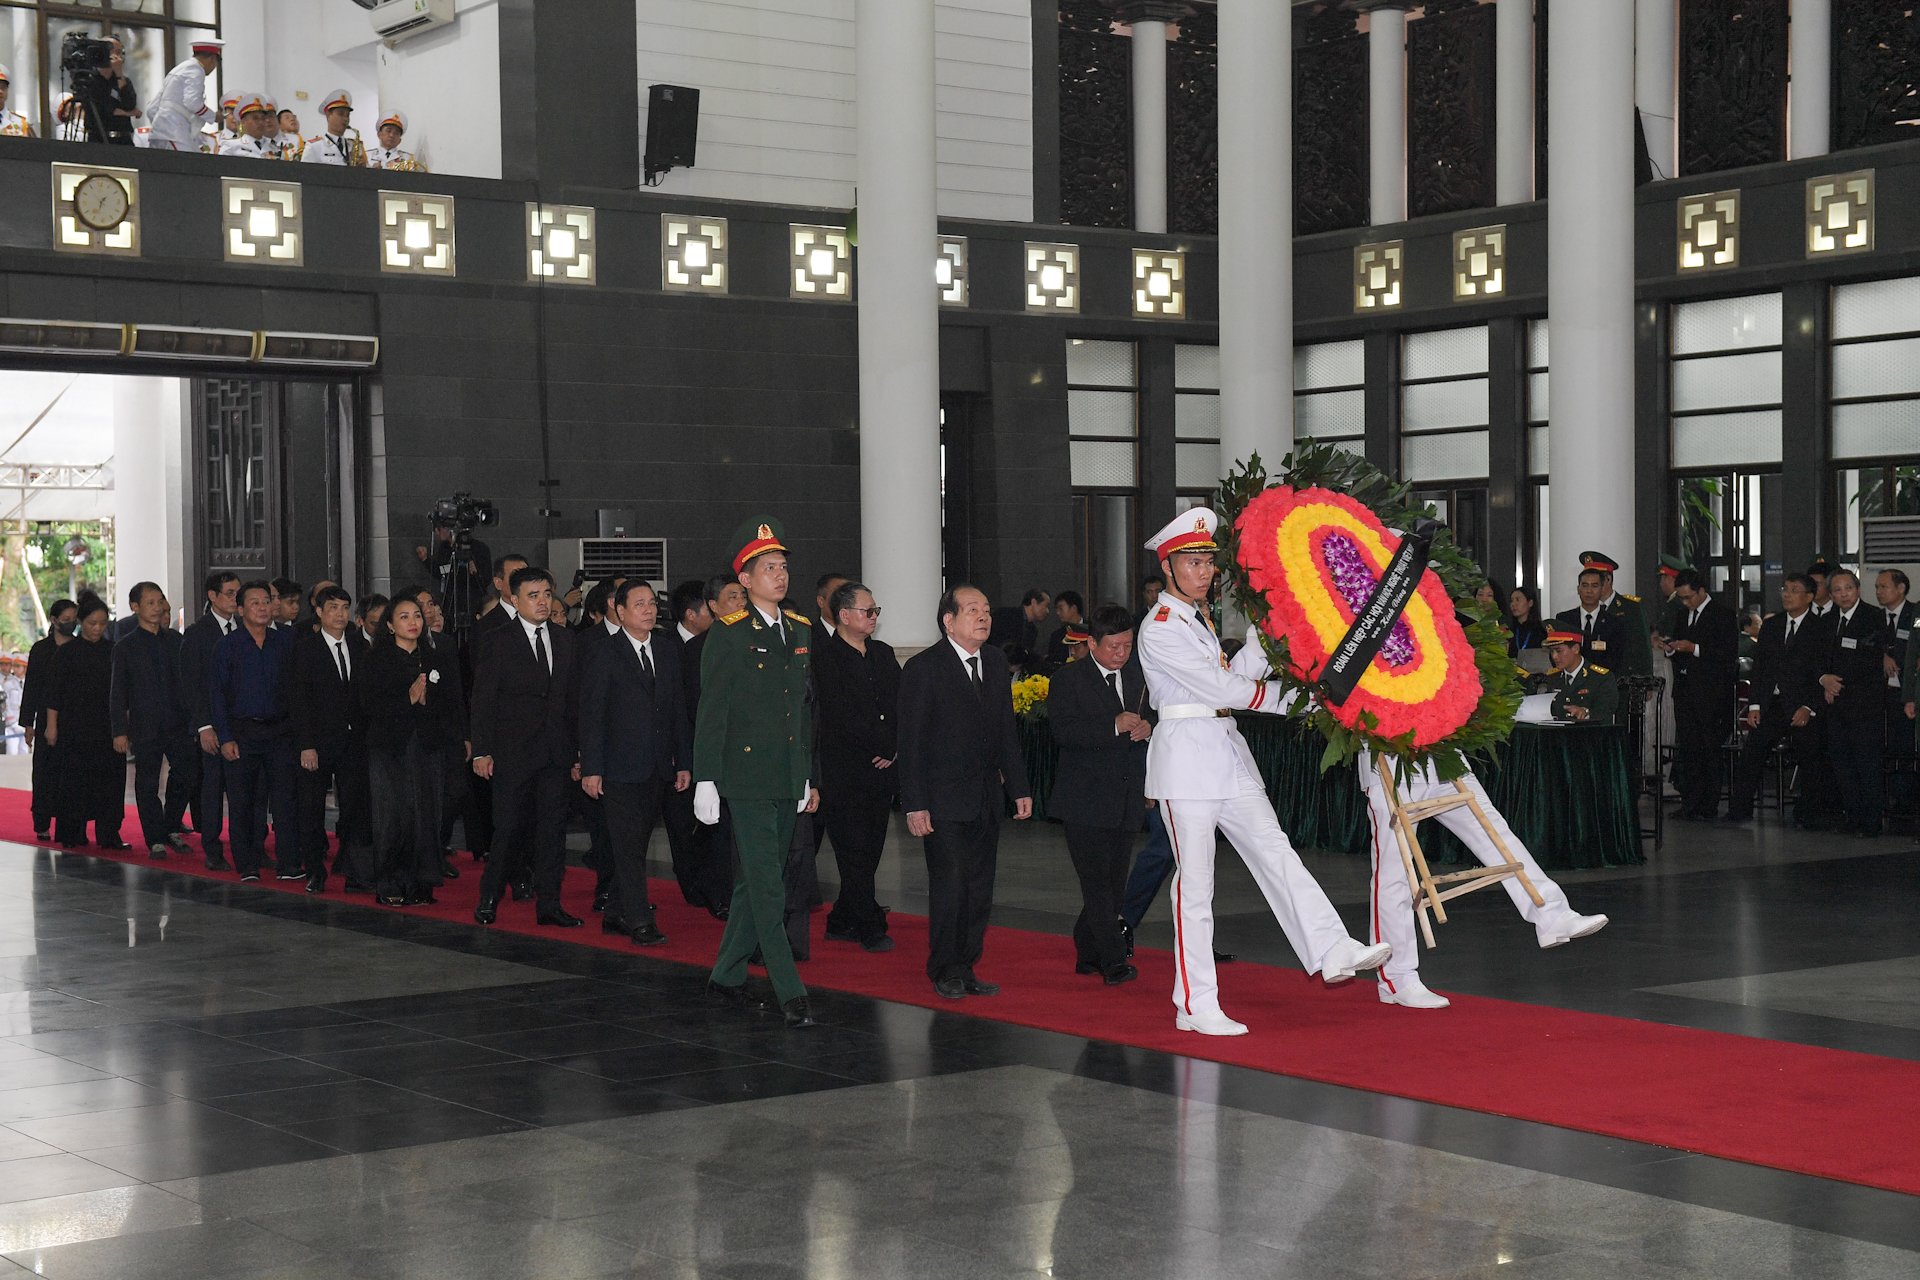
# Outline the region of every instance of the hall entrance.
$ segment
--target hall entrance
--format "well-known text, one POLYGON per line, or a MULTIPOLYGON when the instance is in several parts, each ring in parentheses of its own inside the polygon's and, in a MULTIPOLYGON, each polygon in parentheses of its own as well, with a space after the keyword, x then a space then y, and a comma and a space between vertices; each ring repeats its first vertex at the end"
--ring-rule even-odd
MULTIPOLYGON (((1674 510, 1677 524, 1672 543, 1681 559, 1705 574, 1709 592, 1735 609, 1776 600, 1787 566, 1765 558, 1763 548, 1784 546, 1783 478, 1779 470, 1718 469, 1674 475, 1674 510)), ((1794 573, 1805 566, 1792 566, 1794 573)))

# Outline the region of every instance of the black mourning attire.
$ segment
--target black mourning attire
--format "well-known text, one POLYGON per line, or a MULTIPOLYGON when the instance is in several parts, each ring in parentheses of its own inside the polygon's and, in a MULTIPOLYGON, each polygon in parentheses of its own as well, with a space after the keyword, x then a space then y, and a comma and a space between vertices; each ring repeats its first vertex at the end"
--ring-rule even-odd
POLYGON ((109 712, 113 645, 106 639, 91 641, 78 637, 57 651, 49 709, 58 713, 55 755, 51 764, 58 780, 54 835, 65 846, 85 844, 87 824, 93 823, 95 842, 103 846, 119 845, 126 782, 125 757, 113 749, 109 712))
POLYGON ((326 797, 331 786, 338 803, 336 830, 339 846, 334 866, 349 882, 372 885, 371 818, 363 727, 358 697, 368 647, 359 628, 349 626, 337 641, 320 629, 299 636, 291 658, 290 697, 294 753, 315 752, 316 767, 309 771, 296 757, 295 845, 277 861, 280 879, 304 874, 309 883, 324 883, 327 875, 326 797))
POLYGON ((898 705, 901 670, 892 648, 875 638, 866 639, 864 655, 837 631, 818 645, 811 669, 816 693, 816 730, 819 740, 820 782, 826 813, 826 831, 832 840, 841 888, 826 923, 827 935, 868 945, 887 935, 886 915, 877 902, 874 877, 883 851, 897 785, 898 769, 876 767, 874 760, 893 761, 898 753, 898 705))
POLYGON ((411 653, 388 637, 366 653, 359 700, 365 720, 367 763, 372 820, 376 892, 383 898, 418 899, 442 881, 439 830, 445 778, 444 754, 450 745, 457 749, 465 737, 464 711, 458 671, 450 652, 425 645, 424 640, 411 653), (409 690, 424 676, 424 701, 415 704, 409 690))
POLYGON ((1676 740, 1674 780, 1686 815, 1709 820, 1717 814, 1721 787, 1720 749, 1732 732, 1738 655, 1738 622, 1731 608, 1709 596, 1698 609, 1685 609, 1673 640, 1692 641, 1697 647, 1694 653, 1673 653, 1676 740))
POLYGON ((44 730, 52 691, 57 654, 63 646, 51 634, 36 642, 29 650, 23 684, 20 717, 21 727, 34 729, 36 735, 31 766, 31 813, 36 835, 49 832, 56 814, 58 776, 53 764, 58 749, 49 747, 38 737, 44 730))
POLYGON ((1068 850, 1081 886, 1084 907, 1074 927, 1077 963, 1111 974, 1127 961, 1127 945, 1120 918, 1133 838, 1146 821, 1145 781, 1147 744, 1115 731, 1116 718, 1125 711, 1142 713, 1146 703, 1144 673, 1136 660, 1111 673, 1090 657, 1066 665, 1051 679, 1047 715, 1061 754, 1047 812, 1065 825, 1068 850))
POLYGON ((575 711, 576 637, 562 625, 540 624, 536 643, 523 621, 510 612, 509 621, 493 628, 477 645, 470 732, 475 758, 491 757, 494 848, 483 877, 480 898, 483 905, 497 903, 505 885, 530 875, 539 914, 559 913, 570 773, 577 756, 575 711))
POLYGON ((199 747, 187 725, 188 714, 179 689, 180 656, 185 643, 180 633, 164 627, 152 633, 137 625, 114 644, 110 712, 112 734, 126 737, 134 760, 135 798, 144 841, 148 848, 164 847, 179 830, 199 782, 199 747), (161 790, 161 764, 169 766, 165 792, 161 790))

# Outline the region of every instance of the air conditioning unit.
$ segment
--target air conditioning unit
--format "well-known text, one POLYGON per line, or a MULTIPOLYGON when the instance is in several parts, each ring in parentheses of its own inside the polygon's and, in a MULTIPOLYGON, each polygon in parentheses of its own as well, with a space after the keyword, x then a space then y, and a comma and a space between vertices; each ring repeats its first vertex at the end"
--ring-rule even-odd
POLYGON ((456 0, 387 0, 369 9, 369 17, 373 30, 380 39, 391 45, 438 27, 454 23, 456 16, 456 0))
POLYGON ((630 537, 610 538, 596 537, 554 541, 550 546, 550 568, 560 592, 565 593, 576 572, 584 570, 586 585, 611 576, 645 579, 661 596, 668 590, 666 540, 661 538, 630 537))
POLYGON ((1920 516, 1893 516, 1889 517, 1869 517, 1861 520, 1861 576, 1863 593, 1871 603, 1874 578, 1881 569, 1899 569, 1905 572, 1912 583, 1920 584, 1920 516))

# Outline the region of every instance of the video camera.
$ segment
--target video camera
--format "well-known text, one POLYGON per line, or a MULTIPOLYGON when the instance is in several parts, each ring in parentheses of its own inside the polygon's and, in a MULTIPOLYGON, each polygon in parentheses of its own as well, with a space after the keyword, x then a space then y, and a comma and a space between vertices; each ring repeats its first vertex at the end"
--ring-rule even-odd
POLYGON ((94 75, 101 69, 110 65, 113 47, 113 42, 90 36, 82 31, 70 31, 63 37, 60 67, 72 80, 94 75))
POLYGON ((475 498, 472 494, 463 491, 436 503, 430 515, 432 526, 436 529, 449 529, 468 533, 477 526, 489 526, 498 523, 500 513, 490 500, 475 498))

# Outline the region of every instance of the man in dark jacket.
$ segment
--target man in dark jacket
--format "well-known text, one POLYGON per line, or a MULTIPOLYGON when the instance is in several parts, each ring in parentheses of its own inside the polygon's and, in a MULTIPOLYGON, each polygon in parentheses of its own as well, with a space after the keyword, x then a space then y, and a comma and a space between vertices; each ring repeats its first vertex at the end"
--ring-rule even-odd
MULTIPOLYGON (((263 863, 268 814, 291 815, 294 809, 293 760, 289 714, 288 679, 293 636, 290 630, 271 626, 272 606, 271 588, 264 580, 244 583, 239 592, 242 626, 222 639, 214 651, 210 684, 213 726, 220 746, 226 790, 233 803, 232 841, 235 867, 243 881, 258 881, 263 863)), ((294 850, 276 847, 278 853, 292 855, 294 850)))
POLYGON ((887 931, 886 914, 877 902, 874 879, 885 843, 895 793, 900 667, 890 646, 873 636, 881 610, 864 584, 843 581, 828 600, 836 629, 818 644, 812 669, 817 697, 816 716, 827 824, 840 880, 839 894, 825 925, 828 940, 856 942, 869 952, 888 952, 895 946, 887 931))
POLYGON ((1847 569, 1834 569, 1827 580, 1832 607, 1817 659, 1823 706, 1815 709, 1823 723, 1822 750, 1844 811, 1843 829, 1860 838, 1878 836, 1881 830, 1882 781, 1881 774, 1884 735, 1882 689, 1884 684, 1885 614, 1862 601, 1858 577, 1847 569))
POLYGON ((178 689, 190 729, 198 739, 198 783, 191 806, 194 829, 199 836, 207 869, 226 869, 222 838, 226 792, 219 739, 213 725, 211 683, 214 649, 224 637, 238 628, 238 574, 218 569, 208 574, 204 582, 205 613, 183 632, 178 689))
POLYGON ((1146 718, 1145 674, 1133 659, 1133 619, 1126 609, 1104 604, 1091 615, 1088 658, 1066 664, 1052 678, 1047 702, 1052 735, 1061 749, 1048 814, 1064 822, 1068 848, 1081 888, 1084 907, 1075 925, 1076 973, 1103 975, 1108 986, 1137 978, 1122 925, 1121 908, 1132 842, 1146 818, 1145 778, 1147 743, 1153 729, 1146 718))
POLYGON ((133 754, 135 763, 135 798, 145 843, 152 858, 165 859, 170 847, 185 848, 181 826, 198 779, 197 753, 178 686, 182 636, 166 626, 172 608, 158 584, 142 581, 129 590, 129 604, 138 625, 113 650, 109 711, 115 751, 133 754), (169 766, 164 798, 161 791, 161 764, 169 766))
POLYGON ((666 793, 688 791, 693 747, 691 724, 684 711, 679 646, 656 641, 657 599, 647 581, 625 581, 609 595, 606 608, 621 630, 592 644, 581 686, 579 714, 582 791, 602 806, 616 886, 602 917, 603 932, 624 934, 639 946, 661 945, 668 940, 655 923, 647 886, 646 853, 666 793))
MULTIPOLYGON (((696 821, 691 792, 668 792, 663 813, 675 876, 685 901, 724 921, 728 917, 733 890, 731 822, 723 807, 721 821, 711 828, 696 821)), ((690 725, 697 717, 701 691, 701 666, 706 640, 717 619, 743 609, 746 595, 735 577, 720 575, 704 581, 692 580, 674 588, 671 599, 676 621, 672 631, 679 644, 684 709, 690 725)))
POLYGON ((351 888, 372 888, 376 879, 372 856, 371 801, 364 738, 358 703, 359 678, 369 649, 359 628, 350 626, 351 597, 343 588, 331 584, 321 587, 313 601, 317 628, 295 640, 290 677, 290 700, 294 751, 296 755, 295 846, 278 860, 278 880, 306 879, 308 892, 321 893, 327 877, 326 795, 331 784, 338 802, 336 867, 351 888))
POLYGON ((1762 622, 1746 708, 1742 716, 1748 731, 1736 766, 1726 818, 1732 822, 1750 821, 1766 764, 1777 743, 1791 734, 1811 733, 1816 709, 1824 704, 1814 668, 1823 621, 1811 613, 1813 590, 1811 581, 1802 574, 1786 576, 1780 589, 1781 612, 1762 622))
POLYGON ((976 972, 992 905, 999 829, 1005 798, 1013 799, 1017 821, 1031 817, 1032 805, 1012 709, 1010 675, 1005 655, 988 643, 992 617, 987 597, 975 587, 957 586, 942 596, 937 615, 945 638, 914 656, 903 668, 900 695, 900 788, 910 834, 923 839, 929 886, 929 956, 926 971, 938 994, 949 999, 999 994, 999 985, 980 980, 976 972))
POLYGON ((1684 606, 1679 628, 1661 645, 1672 660, 1675 676, 1674 704, 1676 729, 1675 782, 1682 801, 1679 817, 1711 822, 1717 815, 1720 799, 1720 749, 1733 730, 1739 624, 1731 608, 1708 595, 1703 577, 1695 570, 1684 570, 1675 577, 1675 597, 1684 606))

